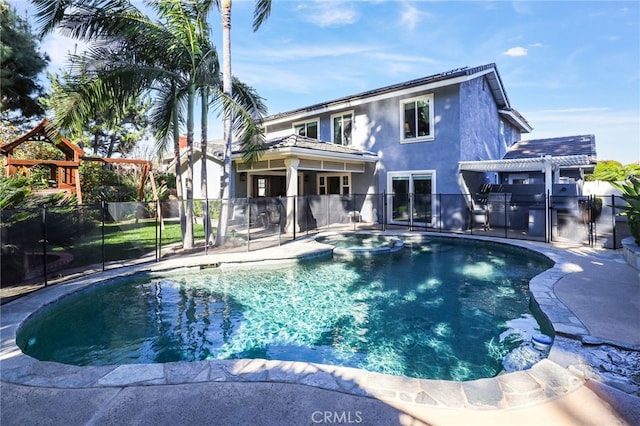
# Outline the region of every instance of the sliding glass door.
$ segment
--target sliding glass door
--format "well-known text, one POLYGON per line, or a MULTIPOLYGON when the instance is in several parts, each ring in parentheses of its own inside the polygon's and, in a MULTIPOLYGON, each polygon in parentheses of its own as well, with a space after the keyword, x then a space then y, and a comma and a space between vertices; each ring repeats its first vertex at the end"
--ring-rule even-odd
POLYGON ((392 223, 422 226, 428 226, 432 225, 433 219, 433 199, 435 171, 422 171, 420 172, 393 172, 388 174, 388 187, 391 191, 391 200, 388 206, 388 214, 392 223))
POLYGON ((432 221, 432 181, 430 175, 412 175, 413 189, 413 215, 412 219, 413 223, 428 225, 430 225, 432 221))
POLYGON ((409 217, 408 213, 410 209, 410 203, 409 199, 410 189, 410 182, 408 177, 400 176, 392 178, 392 192, 391 215, 390 215, 392 222, 404 222, 408 221, 409 217))

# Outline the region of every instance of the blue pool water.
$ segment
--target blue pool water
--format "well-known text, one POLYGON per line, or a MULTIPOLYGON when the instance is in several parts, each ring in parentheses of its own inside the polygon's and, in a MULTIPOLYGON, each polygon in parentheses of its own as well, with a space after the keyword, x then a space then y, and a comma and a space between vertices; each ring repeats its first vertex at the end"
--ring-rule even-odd
POLYGON ((528 281, 551 265, 548 261, 530 252, 490 244, 444 239, 434 239, 420 244, 406 244, 404 249, 387 255, 361 258, 315 260, 270 268, 229 270, 211 269, 156 275, 143 274, 120 279, 61 301, 27 322, 18 333, 18 344, 25 353, 38 359, 78 365, 97 365, 244 358, 257 358, 314 362, 348 366, 409 377, 466 380, 493 376, 500 372, 504 356, 527 343, 531 335, 541 329, 529 310, 528 281))

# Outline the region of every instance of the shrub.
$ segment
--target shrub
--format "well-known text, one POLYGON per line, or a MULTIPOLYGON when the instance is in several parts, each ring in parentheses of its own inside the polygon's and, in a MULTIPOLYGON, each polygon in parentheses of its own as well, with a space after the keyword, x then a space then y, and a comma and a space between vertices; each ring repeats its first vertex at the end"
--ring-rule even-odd
POLYGON ((611 184, 622 192, 622 197, 628 204, 624 206, 616 206, 623 211, 623 214, 627 216, 631 233, 635 240, 636 244, 640 245, 640 177, 632 176, 626 182, 622 183, 611 182, 611 184))

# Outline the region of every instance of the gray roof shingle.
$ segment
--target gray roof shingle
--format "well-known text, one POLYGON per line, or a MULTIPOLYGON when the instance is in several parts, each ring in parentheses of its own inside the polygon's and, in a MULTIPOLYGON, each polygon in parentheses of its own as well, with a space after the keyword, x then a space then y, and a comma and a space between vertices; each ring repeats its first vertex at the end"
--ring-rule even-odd
POLYGON ((503 158, 508 159, 536 158, 546 155, 556 156, 585 155, 589 156, 590 160, 595 163, 596 162, 595 135, 578 135, 574 136, 557 137, 544 139, 526 140, 520 141, 511 146, 503 158))
MULTIPOLYGON (((369 152, 360 150, 352 147, 334 144, 335 143, 326 142, 295 134, 292 134, 287 136, 276 138, 265 142, 264 149, 266 151, 272 151, 284 148, 289 148, 294 147, 320 151, 339 153, 357 155, 361 156, 366 155, 370 156, 375 154, 369 152)), ((243 152, 240 150, 236 150, 233 154, 243 152)))
MULTIPOLYGON (((269 121, 299 113, 313 111, 323 107, 341 103, 350 100, 366 98, 371 96, 398 91, 407 88, 424 85, 424 84, 453 79, 457 77, 473 75, 473 74, 487 70, 494 70, 496 77, 496 83, 502 86, 502 82, 496 68, 494 63, 483 65, 470 68, 466 67, 456 69, 412 80, 375 89, 333 100, 334 101, 325 102, 290 111, 274 114, 265 118, 265 121, 269 121)), ((506 93, 503 93, 504 97, 504 105, 499 105, 499 107, 510 107, 506 93)))

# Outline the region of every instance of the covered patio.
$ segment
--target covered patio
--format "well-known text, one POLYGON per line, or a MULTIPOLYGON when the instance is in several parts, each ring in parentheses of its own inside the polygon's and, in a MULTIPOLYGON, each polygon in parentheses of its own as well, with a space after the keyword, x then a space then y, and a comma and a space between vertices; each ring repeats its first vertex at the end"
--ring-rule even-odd
POLYGON ((550 237, 548 227, 542 225, 550 218, 546 218, 547 212, 552 211, 551 222, 558 223, 557 215, 559 211, 566 210, 571 214, 578 214, 579 198, 582 194, 582 184, 585 171, 591 171, 594 167, 589 155, 563 155, 557 156, 545 155, 540 157, 530 158, 508 158, 500 160, 472 161, 460 161, 458 167, 458 182, 468 208, 472 215, 472 220, 480 220, 486 229, 490 229, 493 224, 502 227, 513 227, 512 218, 522 217, 520 221, 531 235, 544 235, 547 241, 550 237))
MULTIPOLYGON (((352 194, 375 194, 376 188, 374 176, 378 159, 376 154, 348 147, 293 134, 268 141, 265 148, 258 161, 250 165, 244 162, 241 151, 234 151, 233 156, 236 186, 233 192, 236 198, 263 198, 285 197, 289 200, 300 196, 331 195, 348 198, 352 194)), ((289 232, 294 224, 300 221, 293 221, 294 207, 293 203, 288 202, 286 208, 286 228, 289 232)), ((373 221, 373 205, 367 206, 363 205, 358 207, 359 214, 364 221, 373 221)), ((313 206, 299 206, 298 212, 306 211, 313 206)))

